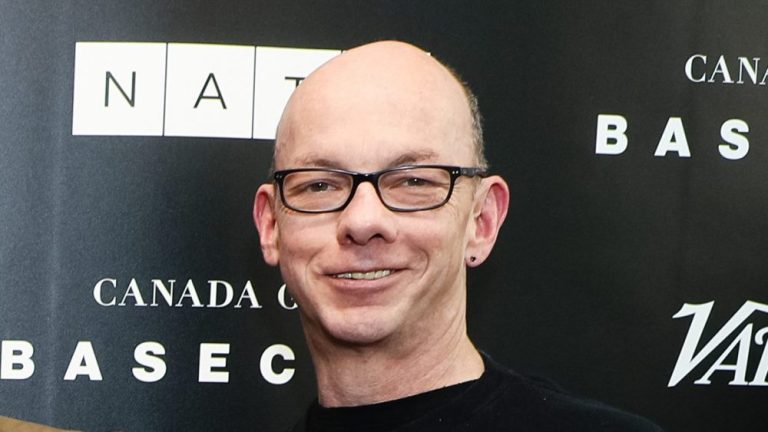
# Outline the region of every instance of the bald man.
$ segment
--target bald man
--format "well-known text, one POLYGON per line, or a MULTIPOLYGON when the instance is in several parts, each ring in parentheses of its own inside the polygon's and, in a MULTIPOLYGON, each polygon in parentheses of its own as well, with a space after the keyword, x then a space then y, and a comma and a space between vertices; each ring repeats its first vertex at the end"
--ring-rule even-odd
POLYGON ((279 124, 275 145, 273 182, 259 187, 253 213, 266 263, 279 267, 286 285, 299 306, 300 317, 317 376, 318 398, 293 431, 655 431, 659 428, 641 418, 593 402, 574 398, 556 389, 503 368, 476 349, 466 332, 466 270, 481 264, 490 253, 507 212, 510 191, 502 178, 487 173, 479 117, 474 97, 451 71, 420 49, 402 42, 384 41, 348 50, 319 68, 302 82, 287 104, 279 124))

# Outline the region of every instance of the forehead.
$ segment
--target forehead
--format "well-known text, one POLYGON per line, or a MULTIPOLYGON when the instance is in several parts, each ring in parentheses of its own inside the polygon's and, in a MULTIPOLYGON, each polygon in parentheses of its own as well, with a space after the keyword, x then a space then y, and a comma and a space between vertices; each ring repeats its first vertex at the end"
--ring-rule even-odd
POLYGON ((362 53, 350 51, 335 63, 331 62, 307 78, 299 87, 288 103, 278 130, 275 166, 280 169, 303 166, 331 165, 352 169, 380 169, 388 166, 407 163, 440 163, 460 165, 470 164, 473 159, 471 125, 471 116, 463 88, 444 67, 424 53, 413 48, 396 46, 362 53))

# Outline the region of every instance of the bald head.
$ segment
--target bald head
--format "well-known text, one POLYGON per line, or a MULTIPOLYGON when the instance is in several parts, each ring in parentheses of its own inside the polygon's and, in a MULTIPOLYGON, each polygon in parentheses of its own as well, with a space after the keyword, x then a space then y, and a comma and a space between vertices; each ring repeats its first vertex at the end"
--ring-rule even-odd
POLYGON ((474 96, 451 70, 417 47, 402 42, 384 41, 365 45, 346 51, 317 69, 301 83, 288 102, 278 127, 275 152, 275 168, 293 167, 305 159, 312 160, 311 150, 306 148, 298 160, 286 156, 286 149, 292 149, 300 143, 313 142, 325 138, 337 140, 336 144, 343 146, 354 146, 378 144, 383 145, 396 141, 443 140, 458 156, 468 153, 471 159, 454 163, 485 166, 479 113, 474 96))
POLYGON ((475 378, 482 372, 482 361, 466 335, 464 320, 466 305, 466 267, 481 264, 490 252, 506 212, 509 190, 499 176, 478 177, 473 170, 455 170, 450 167, 471 168, 482 164, 479 148, 479 128, 470 94, 451 71, 422 50, 400 42, 376 42, 347 51, 317 69, 299 85, 286 106, 277 133, 274 168, 282 172, 258 190, 253 211, 266 261, 279 266, 283 279, 300 308, 302 322, 318 373, 318 386, 330 403, 357 405, 396 398, 475 378), (411 380, 398 375, 391 392, 376 385, 368 396, 345 391, 343 383, 353 383, 335 360, 342 358, 344 364, 376 363, 375 371, 391 370, 396 361, 411 364, 411 359, 423 359, 425 354, 432 356, 423 363, 428 368, 449 357, 452 365, 438 373, 440 380, 402 393, 403 385, 411 380), (473 370, 470 376, 444 377, 447 370, 473 370), (348 175, 356 173, 379 173, 374 176, 348 175))

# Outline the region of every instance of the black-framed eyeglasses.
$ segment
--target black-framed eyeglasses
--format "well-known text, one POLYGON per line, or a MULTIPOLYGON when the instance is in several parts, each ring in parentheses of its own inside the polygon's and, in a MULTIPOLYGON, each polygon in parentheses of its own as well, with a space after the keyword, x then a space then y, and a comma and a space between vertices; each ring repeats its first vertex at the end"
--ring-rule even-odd
POLYGON ((323 213, 343 210, 352 200, 359 185, 364 182, 370 182, 374 187, 383 205, 390 210, 400 212, 411 212, 435 209, 447 203, 451 197, 456 180, 461 176, 474 177, 487 175, 484 168, 435 165, 412 165, 393 168, 370 173, 360 173, 337 169, 311 168, 301 168, 275 171, 273 177, 278 186, 281 200, 286 207, 297 212, 310 213, 323 213))

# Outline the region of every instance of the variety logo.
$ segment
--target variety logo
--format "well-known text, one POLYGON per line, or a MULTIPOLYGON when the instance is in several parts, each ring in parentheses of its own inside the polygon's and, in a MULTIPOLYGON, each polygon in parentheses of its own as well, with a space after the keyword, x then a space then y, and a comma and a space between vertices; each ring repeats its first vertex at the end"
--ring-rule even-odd
POLYGON ((711 377, 716 372, 732 374, 732 379, 728 385, 741 386, 768 386, 766 379, 768 372, 768 348, 766 341, 768 334, 768 326, 756 330, 755 322, 750 322, 756 312, 768 314, 768 305, 748 300, 707 342, 702 341, 702 336, 715 302, 700 304, 685 304, 672 318, 692 317, 689 329, 668 384, 669 388, 676 386, 714 353, 720 354, 703 374, 693 382, 698 385, 711 385, 711 377), (753 345, 763 346, 754 374, 749 374, 749 362, 753 345))

